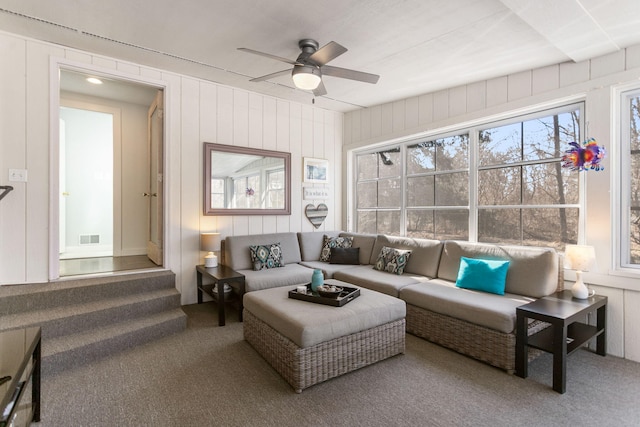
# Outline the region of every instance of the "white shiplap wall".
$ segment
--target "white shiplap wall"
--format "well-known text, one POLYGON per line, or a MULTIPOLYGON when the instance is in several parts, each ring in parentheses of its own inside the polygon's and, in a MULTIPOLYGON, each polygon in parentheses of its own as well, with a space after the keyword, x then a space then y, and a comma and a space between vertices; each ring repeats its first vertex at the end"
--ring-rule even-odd
POLYGON ((12 284, 46 282, 49 277, 49 233, 50 163, 50 156, 54 155, 50 145, 51 87, 50 63, 60 63, 88 67, 108 74, 161 84, 165 87, 166 165, 167 216, 166 245, 169 267, 177 274, 177 288, 182 294, 182 304, 196 302, 195 265, 203 262, 199 246, 199 232, 219 231, 223 236, 272 232, 315 230, 304 214, 305 204, 325 202, 329 207, 329 215, 318 231, 341 229, 341 179, 343 114, 261 95, 147 67, 0 32, 0 55, 5 65, 0 68, 0 185, 7 185, 8 169, 28 169, 28 183, 10 183, 16 189, 0 203, 0 284, 12 284), (292 152, 292 211, 290 216, 203 216, 203 145, 204 141, 292 152), (328 158, 330 165, 329 200, 302 201, 302 157, 328 158))
MULTIPOLYGON (((609 158, 605 163, 606 171, 586 173, 585 209, 587 226, 586 243, 596 247, 599 269, 597 273, 590 272, 585 279, 598 293, 609 297, 607 342, 609 354, 640 361, 640 310, 634 309, 640 302, 640 276, 621 275, 613 271, 614 236, 615 190, 617 183, 615 178, 617 121, 612 111, 617 100, 615 94, 620 87, 636 84, 640 88, 640 46, 634 46, 608 55, 577 63, 564 63, 443 90, 347 113, 344 119, 344 148, 345 160, 349 151, 362 147, 431 134, 453 129, 489 119, 496 119, 569 102, 584 101, 588 136, 595 138, 609 150, 609 158)), ((349 193, 345 181, 344 194, 349 193)), ((342 220, 346 224, 349 213, 342 220)))

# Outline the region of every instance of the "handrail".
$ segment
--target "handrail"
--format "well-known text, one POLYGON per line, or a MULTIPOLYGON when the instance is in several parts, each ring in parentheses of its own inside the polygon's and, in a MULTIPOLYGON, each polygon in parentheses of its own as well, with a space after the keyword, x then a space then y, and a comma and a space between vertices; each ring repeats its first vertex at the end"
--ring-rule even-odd
POLYGON ((0 194, 0 200, 2 200, 9 192, 13 190, 13 187, 11 186, 0 186, 0 190, 5 190, 1 193, 0 194))

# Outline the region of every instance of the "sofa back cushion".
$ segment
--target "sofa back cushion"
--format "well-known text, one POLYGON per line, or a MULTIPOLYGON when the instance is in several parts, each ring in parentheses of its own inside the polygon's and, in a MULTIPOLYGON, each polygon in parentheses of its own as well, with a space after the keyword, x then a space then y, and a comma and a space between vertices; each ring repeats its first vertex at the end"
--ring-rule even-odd
POLYGON ((506 279, 505 292, 515 294, 537 298, 549 295, 557 290, 558 284, 559 257, 556 251, 551 248, 516 246, 504 246, 492 244, 464 242, 460 241, 445 241, 438 271, 438 277, 455 283, 459 270, 461 257, 504 260, 510 261, 506 279))
POLYGON ((352 248, 360 248, 360 253, 359 258, 360 264, 371 264, 375 263, 375 258, 373 262, 370 261, 372 253, 377 236, 373 234, 352 233, 346 232, 341 232, 339 235, 342 237, 353 237, 352 248))
POLYGON ((435 278, 438 271, 438 267, 443 245, 441 241, 436 240, 377 235, 369 263, 374 265, 383 247, 388 247, 403 250, 412 250, 411 255, 405 268, 403 273, 415 274, 435 278))
POLYGON ((316 232, 299 232, 297 233, 301 254, 302 261, 319 261, 320 259, 324 235, 331 237, 336 237, 339 235, 339 231, 320 231, 316 232))
POLYGON ((266 245, 275 243, 279 243, 282 251, 282 261, 283 265, 301 262, 301 256, 297 236, 295 232, 287 232, 285 233, 278 233, 254 235, 232 236, 225 237, 225 264, 235 270, 242 270, 253 269, 253 265, 250 254, 250 246, 255 245, 266 245))

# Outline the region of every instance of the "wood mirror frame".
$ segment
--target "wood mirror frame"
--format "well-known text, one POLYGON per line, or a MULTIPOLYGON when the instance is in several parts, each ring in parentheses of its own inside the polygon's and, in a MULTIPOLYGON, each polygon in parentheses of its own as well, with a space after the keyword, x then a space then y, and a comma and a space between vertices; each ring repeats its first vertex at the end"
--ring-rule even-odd
MULTIPOLYGON (((204 142, 204 215, 290 215, 291 211, 291 155, 290 153, 211 143, 204 142), (282 207, 272 208, 268 207, 250 208, 216 207, 212 207, 212 180, 215 176, 216 166, 212 160, 215 153, 219 153, 228 159, 236 153, 240 159, 249 156, 262 157, 265 159, 282 159, 284 163, 284 199, 282 207)), ((228 189, 230 184, 228 181, 224 186, 228 189)), ((231 162, 223 162, 226 164, 231 164, 231 162)), ((226 191, 224 198, 227 199, 226 191)))

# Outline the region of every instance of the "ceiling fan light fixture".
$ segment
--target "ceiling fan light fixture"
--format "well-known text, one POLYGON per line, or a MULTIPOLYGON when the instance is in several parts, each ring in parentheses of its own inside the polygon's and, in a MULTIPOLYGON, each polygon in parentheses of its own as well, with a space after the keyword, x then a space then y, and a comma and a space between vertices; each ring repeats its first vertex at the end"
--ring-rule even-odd
POLYGON ((319 85, 321 81, 321 74, 319 68, 311 66, 305 65, 300 66, 294 66, 292 73, 292 78, 295 86, 300 89, 305 90, 315 90, 319 85))

